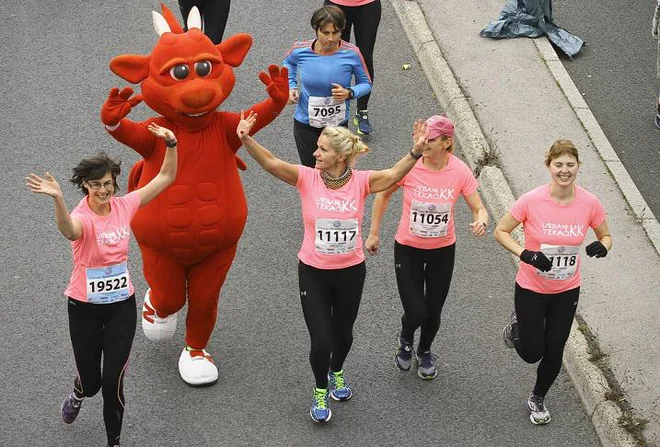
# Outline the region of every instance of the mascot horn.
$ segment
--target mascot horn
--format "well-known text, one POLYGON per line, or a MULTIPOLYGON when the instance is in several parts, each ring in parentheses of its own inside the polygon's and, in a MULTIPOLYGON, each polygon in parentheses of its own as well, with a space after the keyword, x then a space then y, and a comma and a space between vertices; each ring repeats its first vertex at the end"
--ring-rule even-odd
MULTIPOLYGON (((162 15, 153 11, 154 26, 160 37, 150 55, 121 55, 111 60, 110 69, 122 79, 141 86, 141 95, 134 95, 132 88, 112 89, 101 110, 101 119, 112 137, 136 151, 143 158, 133 166, 129 178, 129 189, 144 186, 158 173, 165 153, 164 142, 151 134, 147 128, 150 121, 171 129, 178 140, 178 176, 168 190, 138 211, 131 225, 142 254, 145 278, 149 285, 143 305, 142 324, 145 335, 152 340, 170 339, 176 328, 177 314, 187 302, 185 345, 178 364, 180 376, 190 385, 207 385, 217 382, 218 370, 206 348, 215 325, 220 291, 233 260, 247 217, 247 206, 237 167, 245 170, 245 164, 235 155, 241 144, 235 132, 241 113, 216 110, 230 94, 235 84, 234 68, 242 63, 252 44, 249 34, 237 34, 216 45, 202 32, 199 11, 194 7, 188 17, 188 32, 184 31, 170 10, 162 4, 162 15), (136 123, 125 117, 142 100, 160 116, 136 123)), ((258 120, 253 132, 257 132, 278 116, 288 100, 287 69, 272 65, 258 77, 266 86, 269 98, 247 109, 257 113, 258 120)))

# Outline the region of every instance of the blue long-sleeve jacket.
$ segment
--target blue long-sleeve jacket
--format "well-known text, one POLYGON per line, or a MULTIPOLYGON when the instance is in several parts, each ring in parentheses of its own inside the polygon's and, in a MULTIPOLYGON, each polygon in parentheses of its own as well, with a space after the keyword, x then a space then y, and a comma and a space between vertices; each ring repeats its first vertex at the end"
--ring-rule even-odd
MULTIPOLYGON (((335 52, 327 55, 315 53, 312 48, 314 40, 296 42, 286 55, 283 64, 289 69, 289 89, 299 88, 299 99, 293 119, 305 124, 310 124, 309 97, 331 97, 332 82, 347 88, 352 87, 356 99, 371 92, 372 83, 360 50, 354 45, 348 42, 341 41, 339 49, 335 52), (351 80, 355 76, 355 85, 351 87, 351 80), (300 78, 300 86, 298 82, 298 74, 300 78)), ((341 121, 342 123, 349 119, 349 100, 345 100, 345 115, 341 121)))

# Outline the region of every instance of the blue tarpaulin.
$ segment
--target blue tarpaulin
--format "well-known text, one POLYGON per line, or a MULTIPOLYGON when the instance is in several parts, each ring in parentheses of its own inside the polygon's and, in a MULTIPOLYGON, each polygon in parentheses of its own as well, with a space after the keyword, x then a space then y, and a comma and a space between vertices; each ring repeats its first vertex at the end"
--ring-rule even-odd
POLYGON ((509 0, 501 12, 498 20, 490 22, 480 33, 481 37, 498 38, 529 37, 534 38, 546 35, 550 41, 570 57, 578 53, 584 43, 582 39, 555 25, 552 18, 552 0, 509 0))

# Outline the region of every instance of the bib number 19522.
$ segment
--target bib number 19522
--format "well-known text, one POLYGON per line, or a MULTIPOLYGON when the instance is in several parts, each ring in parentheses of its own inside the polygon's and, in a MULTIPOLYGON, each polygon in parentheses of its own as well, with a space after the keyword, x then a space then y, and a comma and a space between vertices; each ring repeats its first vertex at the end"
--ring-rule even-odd
POLYGON ((129 275, 126 261, 116 265, 86 269, 86 280, 87 298, 88 302, 99 304, 105 304, 123 300, 129 297, 130 290, 129 283, 129 275))

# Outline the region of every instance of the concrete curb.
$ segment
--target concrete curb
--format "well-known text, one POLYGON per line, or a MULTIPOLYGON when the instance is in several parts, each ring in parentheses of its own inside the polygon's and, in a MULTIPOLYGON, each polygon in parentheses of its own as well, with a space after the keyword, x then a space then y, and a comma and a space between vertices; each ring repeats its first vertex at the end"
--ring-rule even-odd
POLYGON ((629 205, 635 217, 642 225, 656 251, 660 256, 660 225, 626 170, 594 116, 567 72, 550 42, 545 38, 533 39, 536 46, 542 58, 565 95, 596 149, 600 155, 629 205))
MULTIPOLYGON (((473 170, 479 165, 479 160, 492 152, 465 94, 458 84, 437 43, 417 2, 406 0, 390 0, 435 94, 440 106, 455 123, 456 138, 468 163, 473 170)), ((588 360, 587 341, 574 322, 569 339, 565 348, 564 365, 589 415, 603 447, 633 447, 637 445, 633 438, 617 423, 622 413, 617 406, 605 398, 605 394, 610 390, 605 377, 595 365, 588 360)), ((562 88, 579 118, 621 189, 637 218, 640 219, 656 250, 660 250, 660 226, 627 173, 589 109, 547 40, 534 39, 543 58, 562 88)), ((503 216, 514 203, 515 198, 501 170, 492 166, 484 166, 479 177, 480 189, 490 213, 497 219, 503 216)), ((513 235, 518 241, 522 241, 522 233, 519 227, 513 235)))

